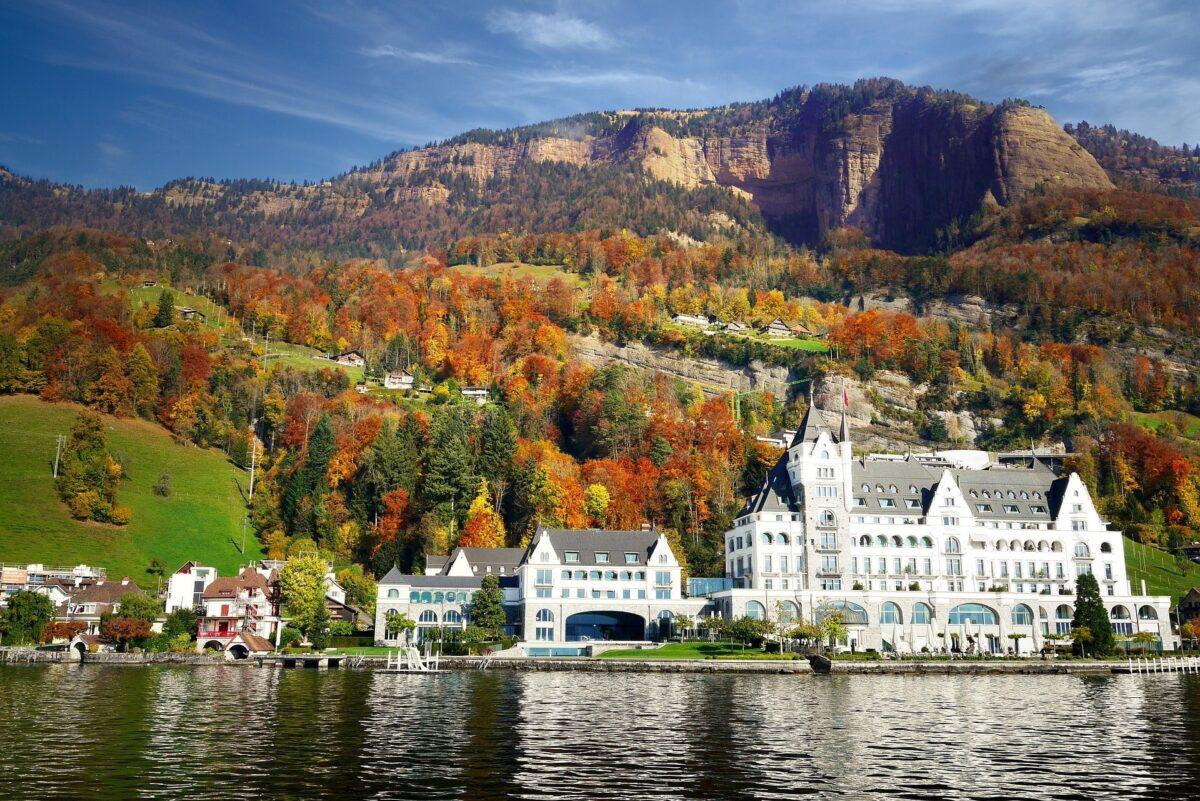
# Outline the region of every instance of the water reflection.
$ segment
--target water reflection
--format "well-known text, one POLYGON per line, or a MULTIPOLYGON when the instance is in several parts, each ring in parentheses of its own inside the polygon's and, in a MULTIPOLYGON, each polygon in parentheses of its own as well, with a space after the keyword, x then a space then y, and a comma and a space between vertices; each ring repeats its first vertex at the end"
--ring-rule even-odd
POLYGON ((441 798, 702 798, 886 797, 1021 798, 1192 797, 1200 772, 1200 676, 1094 677, 705 676, 644 674, 462 673, 421 677, 369 673, 166 667, 64 666, 0 667, 0 775, 4 798, 441 798))

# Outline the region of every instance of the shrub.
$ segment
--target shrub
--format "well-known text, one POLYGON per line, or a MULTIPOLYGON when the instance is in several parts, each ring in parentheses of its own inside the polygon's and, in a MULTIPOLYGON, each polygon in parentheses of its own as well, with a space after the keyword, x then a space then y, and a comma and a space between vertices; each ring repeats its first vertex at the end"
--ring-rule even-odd
POLYGON ((286 648, 302 641, 303 637, 302 633, 297 629, 289 627, 285 627, 280 635, 280 647, 286 648))
POLYGON ((130 521, 132 516, 132 512, 131 508, 123 505, 114 505, 108 511, 105 517, 109 523, 120 526, 127 525, 130 521))
POLYGON ((172 490, 172 480, 169 472, 164 472, 159 477, 153 489, 154 494, 163 497, 169 497, 172 490))
POLYGON ((74 494, 68 501, 68 508, 72 517, 79 520, 86 520, 91 518, 93 514, 93 510, 100 501, 98 493, 92 490, 88 490, 74 494))
POLYGON ((331 623, 329 627, 329 635, 339 637, 352 636, 354 633, 354 625, 347 621, 338 620, 331 623))

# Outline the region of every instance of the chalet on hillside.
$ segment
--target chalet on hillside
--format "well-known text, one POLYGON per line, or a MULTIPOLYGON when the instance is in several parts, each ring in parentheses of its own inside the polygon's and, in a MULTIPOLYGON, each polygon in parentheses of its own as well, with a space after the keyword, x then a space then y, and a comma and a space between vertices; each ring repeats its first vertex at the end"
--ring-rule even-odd
POLYGON ((339 365, 355 367, 365 367, 365 359, 362 353, 356 350, 351 350, 338 354, 333 357, 333 361, 339 365))
POLYGON ((785 338, 808 337, 816 336, 812 330, 802 323, 789 323, 777 317, 764 327, 763 332, 766 336, 771 337, 785 338))
POLYGON ((489 398, 489 392, 487 388, 481 387, 465 387, 460 391, 463 398, 474 402, 479 405, 487 404, 489 398))
POLYGON ((405 390, 412 389, 414 385, 414 376, 405 370, 389 371, 384 377, 384 388, 391 390, 405 390))
POLYGON ((175 309, 184 321, 197 321, 201 323, 206 323, 206 314, 194 308, 187 306, 177 306, 175 309))
POLYGON ((707 328, 712 322, 709 317, 699 315, 677 314, 672 318, 676 324, 700 328, 707 328))
POLYGON ((749 326, 743 322, 737 321, 731 321, 724 326, 723 330, 727 333, 743 333, 749 330, 749 326))

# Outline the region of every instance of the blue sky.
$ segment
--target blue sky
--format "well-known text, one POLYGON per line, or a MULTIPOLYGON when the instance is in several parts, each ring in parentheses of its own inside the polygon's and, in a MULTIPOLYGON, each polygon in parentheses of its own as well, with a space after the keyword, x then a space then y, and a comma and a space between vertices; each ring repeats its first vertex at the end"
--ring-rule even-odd
POLYGON ((182 175, 320 180, 403 147, 443 138, 474 127, 507 127, 589 110, 651 106, 694 107, 767 97, 788 86, 879 75, 966 92, 993 101, 1016 95, 1043 105, 1060 121, 1112 122, 1173 144, 1200 141, 1200 3, 1193 0, 956 0, 877 0, 678 2, 607 0, 573 3, 371 2, 85 2, 81 0, 0 0, 0 163, 22 174, 93 186, 128 184, 147 189, 182 175))

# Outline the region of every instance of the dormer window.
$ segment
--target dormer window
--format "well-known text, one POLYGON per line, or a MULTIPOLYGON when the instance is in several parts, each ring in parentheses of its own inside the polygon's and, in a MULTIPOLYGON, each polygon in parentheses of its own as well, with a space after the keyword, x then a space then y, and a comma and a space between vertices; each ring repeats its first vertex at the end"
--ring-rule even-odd
POLYGON ((889 484, 888 492, 894 494, 898 492, 898 489, 896 485, 892 484, 890 486, 889 484))
POLYGON ((1020 494, 1020 498, 1022 499, 1026 499, 1026 501, 1029 497, 1029 496, 1028 492, 1024 491, 1023 490, 1020 494))
POLYGON ((577 552, 568 551, 564 553, 565 562, 570 563, 579 563, 579 553, 577 552))
POLYGON ((988 490, 984 490, 983 492, 982 490, 982 497, 991 499, 991 494, 988 490))
POLYGON ((628 564, 636 564, 638 560, 638 554, 630 552, 625 554, 625 562, 628 564))
POLYGON ((606 552, 596 552, 595 556, 597 564, 605 564, 609 563, 609 554, 606 552))
POLYGON ((1004 504, 1003 508, 1006 514, 1018 514, 1019 510, 1018 506, 1009 504, 1004 504))
POLYGON ((870 491, 870 485, 865 483, 861 485, 861 491, 865 493, 869 493, 870 491))
POLYGON ((970 490, 969 493, 970 497, 974 498, 978 498, 978 493, 974 490, 970 490))
POLYGON ((1007 497, 1010 499, 1015 499, 1016 495, 1014 491, 1010 490, 1007 493, 1007 497))
POLYGON ((876 491, 880 493, 884 493, 884 489, 881 484, 877 484, 876 487, 876 491))
POLYGON ((918 491, 917 487, 914 485, 910 485, 908 489, 909 494, 916 494, 918 491))
POLYGON ((916 499, 906 499, 905 502, 906 507, 910 509, 916 509, 920 508, 920 502, 916 499))

